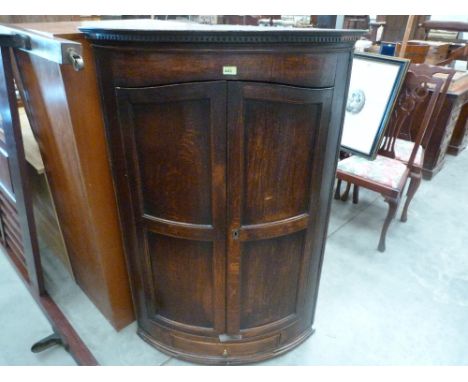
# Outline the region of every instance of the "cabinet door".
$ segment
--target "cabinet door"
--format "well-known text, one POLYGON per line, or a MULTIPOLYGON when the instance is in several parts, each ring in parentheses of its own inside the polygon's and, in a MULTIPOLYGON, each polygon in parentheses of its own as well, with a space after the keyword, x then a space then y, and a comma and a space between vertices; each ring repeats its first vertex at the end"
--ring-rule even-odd
POLYGON ((127 178, 129 200, 120 200, 120 207, 126 209, 131 208, 134 221, 123 222, 124 233, 127 237, 127 256, 133 263, 131 272, 139 276, 133 282, 134 294, 137 298, 138 315, 141 327, 150 332, 160 325, 189 333, 216 336, 225 331, 225 243, 226 221, 225 212, 226 198, 226 82, 191 83, 145 88, 117 88, 120 131, 126 157, 125 174, 119 175, 127 178))
POLYGON ((228 88, 228 211, 227 333, 233 336, 246 337, 265 333, 298 323, 305 316, 304 309, 312 311, 312 306, 308 303, 316 292, 316 286, 307 287, 309 269, 314 256, 319 257, 320 253, 311 254, 314 227, 318 224, 314 212, 319 204, 323 158, 326 142, 332 94, 332 89, 309 89, 260 83, 230 82, 228 88))

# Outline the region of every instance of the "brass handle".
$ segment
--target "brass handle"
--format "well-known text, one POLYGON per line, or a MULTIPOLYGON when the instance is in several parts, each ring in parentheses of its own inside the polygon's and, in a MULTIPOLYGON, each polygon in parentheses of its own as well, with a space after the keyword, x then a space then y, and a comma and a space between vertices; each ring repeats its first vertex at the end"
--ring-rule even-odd
POLYGON ((83 59, 80 54, 73 49, 74 48, 69 48, 67 52, 67 55, 70 63, 72 64, 75 71, 79 71, 83 69, 84 67, 84 63, 83 59))

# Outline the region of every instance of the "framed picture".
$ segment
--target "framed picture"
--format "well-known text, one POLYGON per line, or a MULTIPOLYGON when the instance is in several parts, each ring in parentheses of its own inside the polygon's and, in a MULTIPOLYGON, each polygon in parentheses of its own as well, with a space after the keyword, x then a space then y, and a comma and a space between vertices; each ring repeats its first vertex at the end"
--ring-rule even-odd
POLYGON ((346 109, 341 146, 342 150, 371 159, 375 159, 382 139, 396 100, 410 63, 410 60, 375 54, 356 53, 354 56, 346 109))

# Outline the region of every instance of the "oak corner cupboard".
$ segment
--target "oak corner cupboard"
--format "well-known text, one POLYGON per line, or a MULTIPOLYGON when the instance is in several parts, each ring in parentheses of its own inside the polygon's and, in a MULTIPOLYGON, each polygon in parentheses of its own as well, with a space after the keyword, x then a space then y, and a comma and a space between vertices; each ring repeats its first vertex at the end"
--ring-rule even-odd
POLYGON ((311 336, 338 152, 354 42, 361 35, 361 31, 321 30, 266 27, 212 26, 147 20, 138 22, 103 22, 81 28, 93 45, 102 96, 108 144, 123 236, 140 336, 155 347, 173 356, 191 361, 212 364, 232 364, 258 361, 284 353, 311 336))

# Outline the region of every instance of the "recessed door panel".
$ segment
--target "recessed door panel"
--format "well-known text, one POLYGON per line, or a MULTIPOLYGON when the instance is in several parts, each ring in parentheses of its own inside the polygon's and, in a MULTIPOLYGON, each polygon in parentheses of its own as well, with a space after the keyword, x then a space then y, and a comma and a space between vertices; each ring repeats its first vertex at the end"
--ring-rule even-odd
POLYGON ((184 324, 210 328, 214 326, 213 281, 213 252, 212 243, 204 241, 196 241, 160 235, 148 232, 148 251, 151 261, 156 309, 156 314, 163 318, 184 324))
POLYGON ((244 103, 245 130, 244 137, 244 193, 242 211, 242 225, 257 224, 271 222, 295 216, 308 211, 309 197, 309 178, 312 160, 314 137, 320 116, 320 105, 314 104, 307 104, 287 103, 271 100, 246 99, 244 103))
POLYGON ((135 222, 135 250, 129 256, 136 256, 143 271, 141 281, 145 294, 140 301, 144 306, 142 324, 149 332, 154 322, 193 334, 216 335, 225 331, 225 300, 226 164, 226 82, 191 83, 136 89, 117 89, 120 129, 125 147, 126 161, 126 174, 131 192, 132 204, 135 222))
POLYGON ((211 160, 210 155, 211 145, 210 112, 211 104, 209 99, 200 98, 191 100, 170 100, 159 103, 138 104, 134 106, 133 113, 135 124, 135 138, 141 177, 141 187, 144 210, 146 214, 164 219, 197 224, 211 224, 211 160))
POLYGON ((241 307, 240 330, 265 325, 296 314, 297 294, 300 272, 300 268, 304 242, 304 230, 291 235, 282 236, 278 238, 243 242, 241 249, 241 307))

